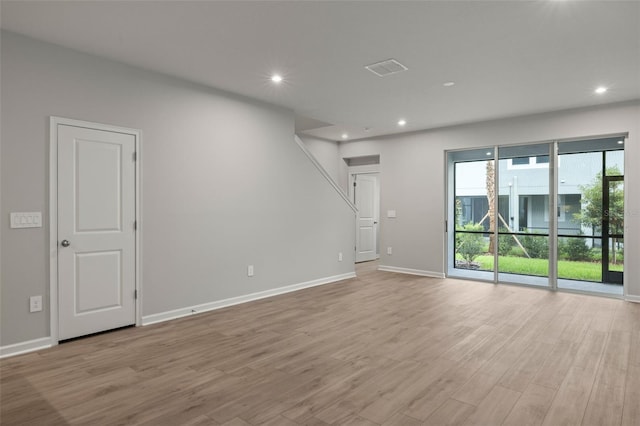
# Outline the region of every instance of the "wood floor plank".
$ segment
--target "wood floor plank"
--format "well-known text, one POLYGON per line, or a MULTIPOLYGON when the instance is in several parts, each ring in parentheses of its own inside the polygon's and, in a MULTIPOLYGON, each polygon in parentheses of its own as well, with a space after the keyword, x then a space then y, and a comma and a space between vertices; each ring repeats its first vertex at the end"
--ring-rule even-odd
POLYGON ((498 383, 501 377, 499 374, 487 374, 481 371, 476 374, 461 387, 453 396, 456 400, 477 406, 498 383))
POLYGON ((225 423, 224 422, 223 426, 252 426, 251 424, 239 418, 235 418, 225 423))
POLYGON ((537 426, 542 424, 550 406, 555 396, 556 390, 531 383, 525 390, 503 423, 502 426, 537 426))
POLYGON ((640 424, 640 404, 637 402, 640 401, 640 366, 636 365, 631 365, 628 370, 627 373, 623 410, 621 424, 624 426, 636 426, 640 424))
POLYGON ((445 402, 479 370, 485 364, 480 361, 472 360, 453 367, 446 371, 441 372, 437 379, 428 385, 426 390, 417 395, 407 406, 403 413, 409 416, 424 421, 445 402))
POLYGON ((491 391, 479 404, 476 410, 467 417, 462 424, 467 425, 477 425, 481 426, 492 425, 500 425, 505 419, 513 408, 522 393, 499 386, 494 386, 491 391))
POLYGON ((401 413, 397 413, 381 425, 383 426, 422 426, 423 422, 405 415, 401 413))
POLYGON ((316 418, 312 417, 312 418, 307 419, 303 422, 297 423, 295 424, 298 424, 306 426, 326 426, 329 424, 316 418))
POLYGON ((476 410, 475 406, 461 402, 452 398, 450 398, 428 417, 424 423, 425 426, 455 426, 460 425, 476 410))
POLYGON ((402 425, 437 424, 530 425, 593 424, 633 426, 640 424, 640 305, 618 300, 456 280, 413 276, 377 271, 374 263, 357 265, 357 278, 139 328, 130 328, 61 344, 53 348, 0 360, 0 421, 4 425, 222 425, 235 426, 258 425, 402 425))
POLYGON ((627 374, 631 341, 631 333, 624 331, 615 331, 610 333, 591 393, 584 417, 583 425, 617 425, 621 424, 625 395, 625 383, 627 374))
POLYGON ((586 335, 579 349, 574 362, 558 391, 543 423, 546 426, 553 426, 561 424, 581 424, 593 385, 604 347, 605 343, 606 333, 590 330, 586 335))
POLYGON ((326 409, 334 404, 347 398, 353 390, 359 388, 361 384, 366 382, 378 374, 380 370, 390 369, 394 365, 393 361, 385 359, 376 359, 363 366, 359 366, 350 374, 346 374, 342 379, 338 379, 332 383, 322 388, 317 392, 308 396, 284 412, 283 415, 288 418, 298 422, 303 422, 315 416, 315 414, 326 409))
POLYGON ((250 423, 255 425, 258 424, 265 426, 297 426, 298 424, 282 416, 278 415, 266 421, 261 421, 257 423, 254 422, 250 423))
POLYGON ((542 342, 538 341, 534 341, 521 356, 516 362, 501 378, 499 384, 504 387, 521 392, 524 392, 539 370, 548 357, 553 348, 552 344, 542 342))
POLYGON ((560 341, 555 344, 553 349, 534 377, 533 382, 538 385, 554 389, 558 389, 564 380, 577 355, 580 344, 568 341, 560 341))
MULTIPOLYGON (((208 417, 203 415, 198 416, 192 419, 185 422, 175 423, 173 424, 180 424, 180 426, 218 426, 219 424, 208 417)), ((157 421, 156 424, 158 424, 157 421)))
POLYGON ((419 395, 428 390, 431 384, 440 377, 440 372, 449 370, 457 364, 445 358, 439 358, 429 365, 425 365, 412 373, 398 385, 393 391, 375 398, 359 413, 360 416, 368 419, 374 422, 383 423, 395 414, 406 408, 412 402, 416 395, 419 395))
POLYGON ((344 419, 340 422, 341 425, 346 426, 379 426, 379 424, 358 416, 351 416, 351 417, 344 419))

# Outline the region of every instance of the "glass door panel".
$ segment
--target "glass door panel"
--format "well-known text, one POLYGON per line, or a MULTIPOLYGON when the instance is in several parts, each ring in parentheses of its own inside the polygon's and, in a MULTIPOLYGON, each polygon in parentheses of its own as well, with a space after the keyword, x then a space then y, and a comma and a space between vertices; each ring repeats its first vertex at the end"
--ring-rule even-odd
POLYGON ((623 280, 623 265, 624 259, 623 250, 624 228, 624 184, 622 176, 605 176, 604 198, 603 202, 605 206, 603 218, 603 227, 606 231, 608 241, 603 250, 603 258, 607 259, 603 264, 603 281, 607 283, 616 284, 622 284, 623 280))
POLYGON ((602 283, 602 180, 603 158, 602 152, 583 152, 558 155, 558 206, 565 216, 558 219, 558 288, 593 291, 595 283, 602 283))
POLYGON ((542 286, 548 286, 549 262, 549 143, 523 146, 500 147, 498 153, 499 158, 498 167, 498 211, 496 217, 498 237, 498 263, 499 281, 542 286))
POLYGON ((622 251, 623 227, 622 220, 624 208, 622 204, 623 190, 624 151, 620 150, 619 138, 610 138, 597 140, 575 141, 558 144, 558 231, 557 235, 558 252, 557 267, 559 288, 622 295, 622 286, 610 284, 617 282, 622 283, 622 266, 618 260, 623 257, 622 251))
MULTIPOLYGON (((493 280, 494 258, 491 248, 493 239, 490 232, 491 220, 490 195, 491 179, 493 160, 486 158, 481 160, 457 162, 454 165, 454 202, 455 216, 454 239, 455 275, 481 279, 493 280)), ((483 151, 482 156, 493 155, 492 151, 483 151)))

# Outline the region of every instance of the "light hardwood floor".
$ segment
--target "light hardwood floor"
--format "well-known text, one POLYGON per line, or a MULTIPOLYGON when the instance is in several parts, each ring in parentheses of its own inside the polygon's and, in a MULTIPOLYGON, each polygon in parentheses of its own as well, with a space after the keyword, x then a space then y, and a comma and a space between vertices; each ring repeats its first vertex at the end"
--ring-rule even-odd
POLYGON ((124 424, 172 425, 495 425, 640 425, 640 305, 618 300, 472 282, 434 279, 376 271, 372 263, 358 266, 357 278, 147 327, 127 329, 70 342, 51 349, 1 360, 1 421, 3 425, 124 424))

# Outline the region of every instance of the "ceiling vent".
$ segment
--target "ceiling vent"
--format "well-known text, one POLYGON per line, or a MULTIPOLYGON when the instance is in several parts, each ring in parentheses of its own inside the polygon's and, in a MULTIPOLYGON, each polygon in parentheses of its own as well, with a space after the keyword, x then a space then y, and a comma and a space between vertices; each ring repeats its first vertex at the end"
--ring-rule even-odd
POLYGON ((393 59, 387 60, 365 66, 366 69, 372 72, 378 76, 383 77, 401 72, 408 70, 408 68, 397 61, 393 59))

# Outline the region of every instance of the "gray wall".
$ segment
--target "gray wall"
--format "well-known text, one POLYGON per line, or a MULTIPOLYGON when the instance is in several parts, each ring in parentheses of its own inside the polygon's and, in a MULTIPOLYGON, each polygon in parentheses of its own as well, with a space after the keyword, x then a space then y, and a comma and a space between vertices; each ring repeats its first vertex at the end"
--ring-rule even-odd
POLYGON ((315 138, 310 136, 300 135, 300 139, 304 142, 305 145, 318 161, 333 180, 337 183, 339 182, 339 169, 338 154, 339 150, 338 146, 338 142, 315 138))
POLYGON ((381 265, 440 273, 445 273, 445 150, 523 143, 550 141, 555 139, 572 138, 628 132, 629 138, 625 148, 626 198, 625 272, 628 294, 640 299, 640 263, 635 261, 640 255, 640 169, 635 167, 640 159, 640 101, 549 113, 464 125, 359 141, 340 143, 340 158, 369 155, 380 155, 381 196, 381 265), (397 218, 390 219, 386 217, 387 210, 397 210, 397 218), (393 255, 386 255, 387 246, 393 246, 393 255))
POLYGON ((2 131, 1 156, 1 346, 49 336, 48 288, 49 284, 48 225, 39 229, 9 230, 9 211, 42 211, 44 222, 48 223, 48 118, 52 115, 142 129, 142 272, 143 316, 354 271, 354 242, 353 212, 295 144, 293 114, 289 111, 161 75, 3 32, 1 42, 2 131), (28 314, 28 296, 44 294, 44 312, 28 314), (255 264, 255 277, 247 278, 246 267, 255 264), (344 262, 337 262, 337 252, 344 252, 344 262))

